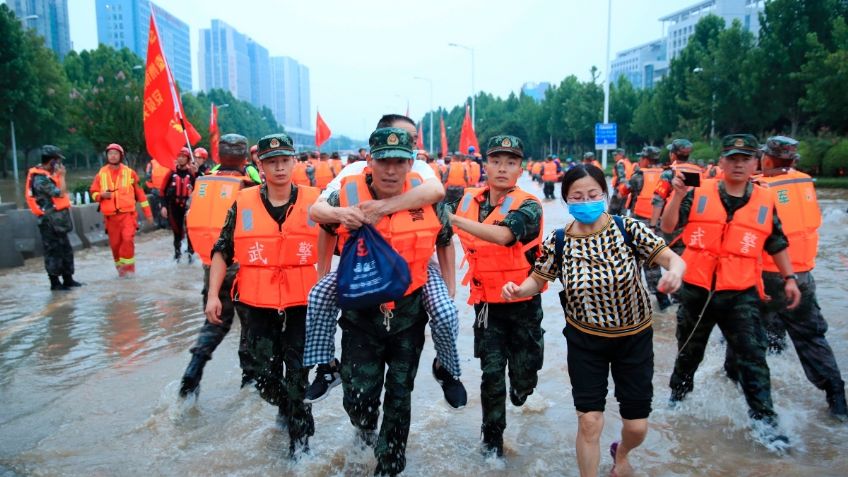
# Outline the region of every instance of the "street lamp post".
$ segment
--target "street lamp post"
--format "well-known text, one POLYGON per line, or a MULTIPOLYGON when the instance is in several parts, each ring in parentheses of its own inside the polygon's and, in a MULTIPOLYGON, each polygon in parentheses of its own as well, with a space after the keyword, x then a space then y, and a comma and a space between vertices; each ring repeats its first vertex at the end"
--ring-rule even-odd
POLYGON ((425 81, 429 83, 430 91, 430 101, 429 124, 429 151, 431 154, 434 152, 433 145, 433 83, 431 79, 423 77, 417 76, 413 79, 425 81))
MULTIPOLYGON (((608 25, 607 34, 606 57, 606 80, 604 83, 604 110, 603 114, 604 124, 609 124, 609 94, 611 77, 610 72, 610 58, 611 36, 611 16, 612 0, 608 0, 608 25)), ((605 169, 607 165, 608 150, 605 146, 602 152, 602 167, 605 169)))
MULTIPOLYGON (((13 173, 16 186, 19 184, 18 161, 16 143, 16 139, 15 126, 13 117, 14 113, 10 106, 10 125, 11 141, 12 151, 13 173)), ((31 20, 38 19, 39 15, 28 15, 20 18, 21 22, 24 27, 26 26, 26 21, 31 20)))
POLYGON ((474 48, 465 45, 454 43, 449 43, 449 46, 461 48, 466 50, 470 52, 471 56, 471 85, 472 89, 471 106, 472 126, 476 129, 476 102, 475 98, 476 94, 475 83, 475 63, 474 48))
MULTIPOLYGON (((711 117, 710 122, 711 126, 710 133, 710 142, 711 146, 713 145, 715 136, 715 118, 716 96, 715 86, 714 81, 711 85, 712 94, 711 95, 711 117)), ((697 67, 692 70, 693 73, 701 73, 705 70, 701 67, 697 67)))

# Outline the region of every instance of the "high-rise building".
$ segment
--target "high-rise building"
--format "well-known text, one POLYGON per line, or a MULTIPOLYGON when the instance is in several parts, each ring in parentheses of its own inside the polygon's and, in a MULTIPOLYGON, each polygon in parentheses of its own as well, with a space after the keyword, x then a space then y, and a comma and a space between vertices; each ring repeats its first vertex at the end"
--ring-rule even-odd
POLYGON ((208 91, 216 88, 230 91, 237 98, 244 101, 252 102, 253 98, 251 92, 252 86, 250 56, 248 50, 248 38, 234 28, 220 20, 213 19, 210 29, 200 29, 199 67, 200 89, 208 91))
POLYGON ((69 26, 67 0, 7 0, 7 4, 26 28, 34 28, 45 41, 45 45, 56 53, 60 60, 72 49, 69 26))
POLYGON ((190 47, 190 32, 187 24, 160 7, 147 0, 96 0, 96 9, 98 41, 117 49, 127 47, 142 59, 146 61, 151 8, 154 12, 160 39, 165 55, 174 77, 182 90, 189 90, 193 89, 190 47))
POLYGON ((290 57, 271 57, 273 104, 272 110, 278 122, 282 124, 288 129, 295 128, 305 130, 311 130, 310 94, 309 69, 290 57))
POLYGON ((536 82, 527 82, 522 85, 521 89, 521 93, 522 93, 533 98, 536 102, 540 102, 544 99, 546 91, 551 88, 551 84, 548 82, 534 83, 536 82))
POLYGON ((272 107, 272 82, 270 60, 268 50, 248 37, 247 42, 247 47, 251 76, 251 103, 259 107, 272 107))
POLYGON ((667 44, 665 37, 618 53, 611 63, 611 77, 615 82, 623 75, 637 89, 652 88, 655 82, 667 75, 669 63, 666 48, 667 44))

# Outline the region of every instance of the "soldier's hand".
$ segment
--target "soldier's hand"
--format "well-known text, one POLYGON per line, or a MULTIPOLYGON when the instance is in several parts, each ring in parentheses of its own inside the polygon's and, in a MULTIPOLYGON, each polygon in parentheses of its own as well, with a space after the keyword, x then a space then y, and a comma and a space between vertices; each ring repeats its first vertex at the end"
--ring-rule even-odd
POLYGON ((520 286, 512 282, 507 282, 502 289, 502 297, 509 301, 514 299, 521 298, 519 295, 520 291, 520 286))
POLYGON ((787 308, 788 310, 792 310, 798 307, 800 303, 801 297, 801 293, 797 285, 796 280, 790 279, 786 281, 784 288, 785 295, 788 303, 787 308))
POLYGON ((345 207, 338 209, 340 223, 350 230, 355 230, 368 223, 365 214, 357 207, 345 207))
POLYGON ((682 277, 678 273, 671 271, 667 271, 661 278, 657 285, 657 290, 662 293, 669 294, 676 292, 682 284, 682 277))
POLYGON ((373 224, 378 222, 382 217, 386 215, 385 205, 385 201, 381 200, 370 200, 359 204, 358 207, 363 214, 365 218, 366 223, 373 224))
POLYGON ((682 197, 688 192, 689 188, 684 182, 684 174, 680 171, 675 171, 675 175, 671 182, 672 185, 675 191, 682 197))
POLYGON ((168 217, 168 215, 167 208, 163 206, 160 210, 160 215, 161 213, 162 218, 167 219, 168 217))
POLYGON ((209 294, 205 311, 207 320, 214 325, 219 326, 223 324, 222 320, 220 318, 222 310, 222 305, 220 300, 218 296, 209 294))
POLYGON ((54 173, 60 177, 65 175, 66 171, 65 167, 63 166, 64 165, 60 163, 55 165, 54 173))
POLYGON ((103 191, 100 195, 101 198, 106 199, 110 199, 112 196, 112 192, 107 190, 108 191, 103 191))

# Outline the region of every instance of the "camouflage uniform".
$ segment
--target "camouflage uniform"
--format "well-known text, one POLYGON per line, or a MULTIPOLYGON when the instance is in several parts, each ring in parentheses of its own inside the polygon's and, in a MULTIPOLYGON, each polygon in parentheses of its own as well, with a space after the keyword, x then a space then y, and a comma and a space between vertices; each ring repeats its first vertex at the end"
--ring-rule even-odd
MULTIPOLYGON (((650 227, 649 218, 644 218, 632 214, 635 207, 636 199, 643 189, 644 183, 644 176, 642 171, 637 168, 632 175, 628 183, 630 190, 631 201, 630 206, 631 216, 644 223, 650 227)), ((658 292, 657 287, 662 275, 661 267, 649 265, 646 261, 642 266, 645 275, 648 291, 656 296, 658 292)), ((660 232, 652 229, 657 235, 662 236, 660 232)))
MULTIPOLYGON (((619 193, 617 187, 613 192, 609 202, 609 208, 608 213, 612 215, 622 215, 627 196, 622 197, 619 193)), ((616 161, 613 170, 618 179, 617 184, 619 185, 627 181, 626 176, 626 170, 622 161, 616 161)))
MULTIPOLYGON (((718 325, 726 339, 728 345, 739 358, 739 381, 749 407, 749 415, 755 419, 773 420, 776 416, 771 398, 770 375, 766 360, 766 340, 760 312, 761 301, 755 288, 739 291, 726 290, 714 292, 699 323, 698 316, 708 298, 709 290, 685 283, 676 296, 680 301, 677 316, 677 328, 676 333, 679 351, 670 381, 672 400, 679 400, 694 389, 693 377, 702 359, 713 326, 718 325)), ((773 255, 787 248, 788 242, 775 211, 773 218, 772 234, 765 240, 764 251, 773 255)), ((733 214, 749 201, 753 188, 752 184, 748 185, 743 197, 733 197, 726 193, 723 183, 719 183, 719 196, 728 214, 728 221, 732 219, 733 214)), ((678 225, 684 227, 688 221, 695 191, 690 191, 681 202, 678 225)))
MULTIPOLYGON (((514 303, 481 303, 474 305, 475 314, 478 318, 474 325, 474 356, 480 359, 481 371, 482 430, 484 445, 502 452, 502 435, 506 425, 506 388, 505 373, 508 365, 510 387, 517 396, 525 396, 532 393, 537 383, 537 372, 542 368, 544 353, 544 331, 541 326, 543 315, 540 295, 536 295, 531 300, 514 303)), ((543 212, 540 203, 527 199, 517 210, 509 212, 500 225, 509 228, 517 240, 526 244, 538 238, 543 212)), ((478 221, 482 223, 498 205, 491 205, 488 193, 484 193, 483 200, 478 202, 479 209, 478 221)), ((538 247, 534 247, 526 253, 529 264, 535 263, 538 247)), ((489 142, 498 145, 504 136, 496 136, 489 142)), ((454 214, 459 201, 448 205, 454 214)), ((512 138, 512 143, 521 143, 516 138, 512 138)))
POLYGON ((44 262, 47 273, 53 277, 74 275, 74 262, 73 251, 67 234, 73 230, 73 226, 69 209, 58 211, 53 208, 52 198, 61 196, 62 192, 48 176, 40 174, 32 177, 32 190, 33 196, 44 214, 38 218, 38 227, 41 235, 44 252, 44 262))
MULTIPOLYGON (((287 308, 280 313, 276 310, 254 307, 240 303, 235 304, 242 322, 244 351, 240 350, 240 356, 248 362, 243 364, 256 379, 256 387, 263 399, 279 408, 279 415, 287 421, 290 439, 290 450, 294 451, 296 444, 303 445, 314 432, 314 423, 310 405, 303 402, 308 382, 309 368, 302 366, 305 336, 305 324, 306 306, 296 306, 287 308)), ((228 267, 233 264, 234 250, 234 236, 238 203, 234 202, 228 212, 219 238, 213 248, 213 255, 220 252, 228 267)), ((284 223, 289 207, 296 202, 298 188, 293 184, 290 199, 284 206, 273 207, 267 197, 267 185, 259 185, 261 198, 270 216, 280 224, 284 223)), ((226 290, 223 284, 222 293, 226 290)))

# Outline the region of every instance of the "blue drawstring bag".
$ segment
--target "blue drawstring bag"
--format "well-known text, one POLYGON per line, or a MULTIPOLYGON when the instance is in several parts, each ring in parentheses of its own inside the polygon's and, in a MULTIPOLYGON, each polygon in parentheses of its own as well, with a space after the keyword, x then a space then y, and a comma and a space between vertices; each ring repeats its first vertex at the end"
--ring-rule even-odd
POLYGON ((403 297, 411 282, 411 274, 407 263, 371 225, 364 225, 357 230, 351 232, 349 239, 345 242, 340 258, 337 274, 337 285, 338 305, 344 310, 366 308, 397 300, 403 297))

